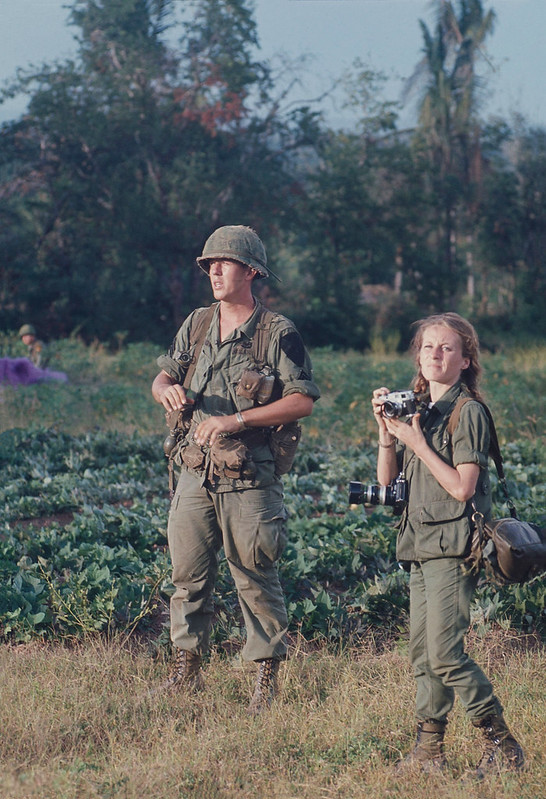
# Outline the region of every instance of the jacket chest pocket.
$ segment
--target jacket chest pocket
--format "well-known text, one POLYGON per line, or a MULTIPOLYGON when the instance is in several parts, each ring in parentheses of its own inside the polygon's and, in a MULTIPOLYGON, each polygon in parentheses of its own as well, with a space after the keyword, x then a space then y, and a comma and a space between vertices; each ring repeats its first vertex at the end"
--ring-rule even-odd
POLYGON ((438 429, 431 430, 427 436, 427 441, 432 449, 448 464, 452 465, 452 446, 451 437, 445 426, 438 429))

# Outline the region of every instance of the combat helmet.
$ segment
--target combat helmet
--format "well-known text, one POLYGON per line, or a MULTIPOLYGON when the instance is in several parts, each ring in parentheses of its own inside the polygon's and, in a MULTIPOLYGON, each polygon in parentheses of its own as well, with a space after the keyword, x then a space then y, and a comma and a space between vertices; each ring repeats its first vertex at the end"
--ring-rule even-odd
POLYGON ((266 278, 271 275, 280 281, 278 277, 267 265, 267 257, 263 243, 255 231, 249 227, 241 225, 222 226, 211 234, 205 243, 202 254, 196 259, 199 266, 208 273, 207 265, 210 260, 224 258, 233 259, 250 267, 255 270, 258 278, 266 278))
POLYGON ((29 324, 25 324, 20 328, 19 333, 19 337, 21 338, 26 335, 36 336, 36 331, 33 325, 29 324))

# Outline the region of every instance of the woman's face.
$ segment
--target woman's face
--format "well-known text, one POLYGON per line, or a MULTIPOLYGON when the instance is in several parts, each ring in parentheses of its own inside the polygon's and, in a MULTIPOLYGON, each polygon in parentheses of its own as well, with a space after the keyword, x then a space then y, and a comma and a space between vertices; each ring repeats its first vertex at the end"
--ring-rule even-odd
POLYGON ((458 333, 444 325, 432 325, 424 330, 421 346, 419 352, 419 364, 424 378, 430 383, 436 383, 447 389, 456 383, 459 379, 462 371, 470 365, 470 359, 462 355, 462 340, 458 333))

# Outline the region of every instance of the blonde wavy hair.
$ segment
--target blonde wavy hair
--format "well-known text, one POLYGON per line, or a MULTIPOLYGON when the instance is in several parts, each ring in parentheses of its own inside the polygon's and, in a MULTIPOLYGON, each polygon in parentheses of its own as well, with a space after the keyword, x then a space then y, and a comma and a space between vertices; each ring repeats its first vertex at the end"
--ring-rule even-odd
POLYGON ((432 326, 442 325, 450 329, 459 335, 462 343, 462 355, 469 360, 469 366, 461 373, 461 380, 466 386, 471 396, 478 400, 483 399, 479 390, 479 384, 482 372, 482 368, 479 362, 479 340, 473 325, 454 311, 429 316, 414 323, 416 331, 410 346, 417 368, 417 373, 413 382, 415 392, 419 394, 426 394, 428 390, 428 382, 423 375, 419 363, 419 356, 425 330, 432 326))

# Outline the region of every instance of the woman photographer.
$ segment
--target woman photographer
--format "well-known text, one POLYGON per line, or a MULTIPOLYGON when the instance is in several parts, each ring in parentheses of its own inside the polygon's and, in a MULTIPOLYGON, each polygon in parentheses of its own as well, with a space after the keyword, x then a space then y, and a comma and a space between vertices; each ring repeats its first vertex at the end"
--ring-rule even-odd
POLYGON ((410 573, 410 656, 416 682, 416 707, 417 735, 414 749, 397 765, 430 771, 446 767, 443 744, 448 715, 453 705, 455 694, 459 696, 473 725, 484 733, 485 749, 477 768, 477 778, 503 767, 520 770, 524 762, 523 752, 504 721, 502 708, 487 677, 464 650, 464 636, 469 627, 470 606, 478 577, 463 570, 463 562, 470 550, 472 502, 488 519, 491 507, 491 492, 488 474, 489 424, 478 390, 480 373, 478 337, 471 324, 456 313, 443 313, 419 321, 412 344, 417 370, 414 386, 422 410, 407 421, 385 417, 382 412, 382 397, 389 392, 385 386, 373 391, 372 406, 379 430, 378 482, 386 486, 403 470, 409 489, 408 502, 398 522, 397 558, 410 573), (451 436, 447 429, 450 416, 458 400, 465 395, 474 398, 462 406, 459 423, 451 436))

